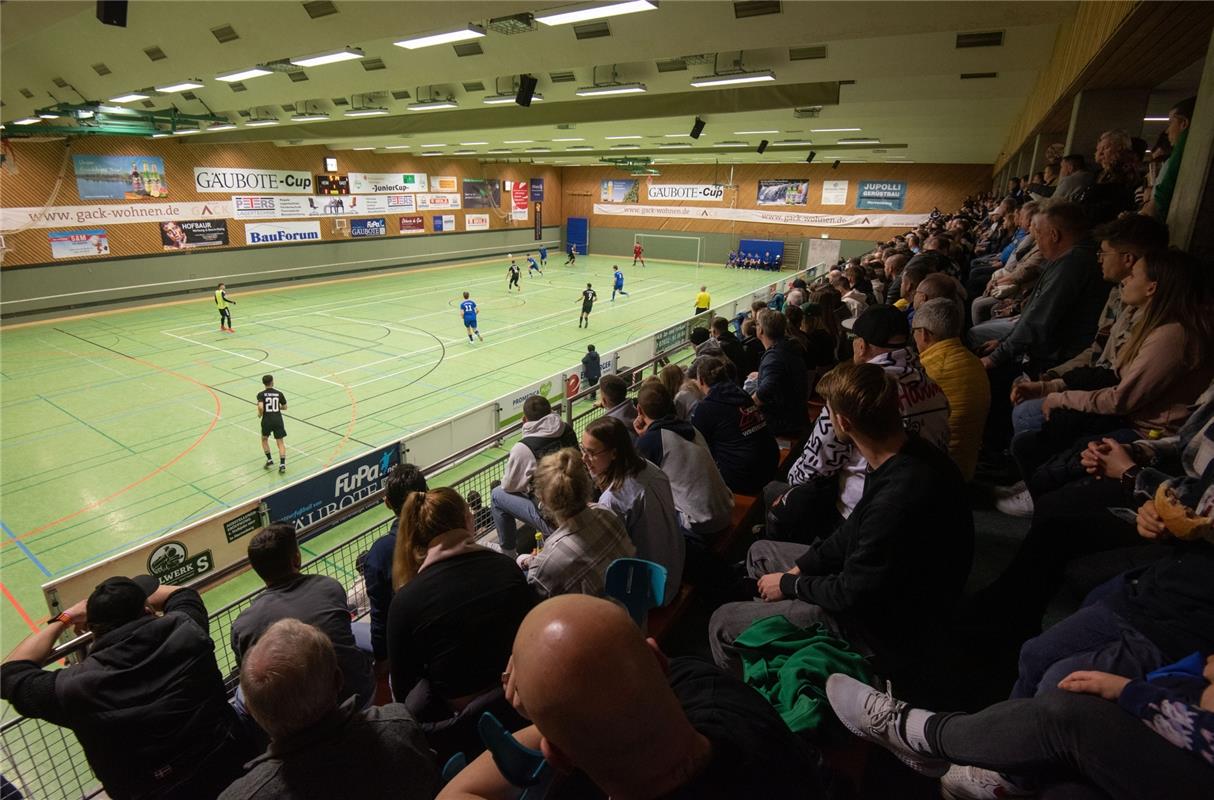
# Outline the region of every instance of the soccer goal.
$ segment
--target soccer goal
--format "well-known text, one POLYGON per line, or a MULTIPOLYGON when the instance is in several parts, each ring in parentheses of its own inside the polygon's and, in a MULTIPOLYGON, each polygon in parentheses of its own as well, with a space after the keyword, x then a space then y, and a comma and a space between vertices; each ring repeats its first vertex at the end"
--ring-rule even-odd
POLYGON ((698 269, 701 264, 701 257, 703 244, 702 237, 636 233, 634 237, 634 244, 639 243, 644 248, 643 257, 647 259, 681 262, 692 264, 698 269))

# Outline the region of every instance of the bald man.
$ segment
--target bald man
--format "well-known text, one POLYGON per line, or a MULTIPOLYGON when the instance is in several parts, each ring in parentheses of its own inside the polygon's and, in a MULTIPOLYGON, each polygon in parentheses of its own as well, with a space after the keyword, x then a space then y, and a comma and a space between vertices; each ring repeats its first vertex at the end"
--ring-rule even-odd
MULTIPOLYGON (((515 734, 523 744, 540 750, 561 776, 548 798, 612 798, 616 800, 645 800, 659 797, 704 800, 751 797, 822 797, 815 760, 810 747, 794 736, 758 693, 706 663, 693 659, 667 660, 652 639, 645 639, 624 610, 613 602, 585 595, 564 595, 542 602, 524 620, 515 639, 512 661, 504 678, 508 698, 534 725, 515 734)), ((519 792, 507 783, 486 753, 457 776, 439 795, 440 799, 513 798, 519 792)))

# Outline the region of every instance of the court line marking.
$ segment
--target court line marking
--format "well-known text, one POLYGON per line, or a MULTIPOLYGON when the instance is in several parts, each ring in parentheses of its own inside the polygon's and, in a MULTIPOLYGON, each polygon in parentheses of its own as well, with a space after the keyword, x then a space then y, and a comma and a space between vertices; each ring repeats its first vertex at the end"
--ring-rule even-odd
POLYGON ((34 554, 25 543, 20 541, 8 526, 2 521, 0 521, 0 528, 18 547, 29 560, 47 577, 52 577, 52 573, 34 554))
POLYGON ((17 600, 4 583, 0 581, 0 590, 17 611, 31 631, 36 634, 40 630, 33 620, 23 607, 17 600))
POLYGON ((224 353, 228 355, 263 364, 278 370, 289 372, 303 377, 341 387, 342 384, 298 370, 271 362, 267 360, 259 359, 207 343, 196 341, 188 337, 162 331, 166 335, 193 345, 204 347, 224 353))

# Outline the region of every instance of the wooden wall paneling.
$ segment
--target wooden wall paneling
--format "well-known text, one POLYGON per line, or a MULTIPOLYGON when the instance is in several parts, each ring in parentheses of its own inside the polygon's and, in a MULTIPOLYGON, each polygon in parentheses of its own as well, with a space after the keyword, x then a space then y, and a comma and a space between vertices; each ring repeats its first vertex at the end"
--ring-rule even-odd
MULTIPOLYGON (((562 220, 560 168, 535 164, 482 164, 474 159, 427 158, 362 151, 333 151, 321 146, 279 147, 269 143, 235 144, 206 144, 184 139, 151 140, 127 137, 93 137, 74 140, 69 148, 65 141, 37 142, 9 139, 13 169, 0 172, 0 207, 42 207, 49 199, 64 156, 69 159, 54 205, 121 205, 140 202, 209 201, 228 206, 230 195, 194 192, 193 169, 197 166, 276 170, 302 170, 314 175, 322 173, 323 157, 336 155, 341 173, 360 172, 423 172, 429 175, 452 175, 463 178, 495 178, 519 181, 536 177, 545 179, 544 221, 549 226, 562 220), (169 196, 147 201, 80 200, 70 159, 72 154, 163 157, 169 196)), ((52 258, 47 232, 101 226, 107 230, 111 259, 163 253, 158 223, 103 224, 84 222, 55 228, 36 228, 5 235, 4 268, 45 263, 67 263, 52 258)), ((510 221, 508 198, 503 198, 504 213, 490 212, 490 230, 532 227, 534 210, 530 208, 528 221, 510 221)), ((227 219, 230 247, 245 247, 244 221, 227 219)), ((320 231, 325 242, 347 239, 323 219, 320 231)), ((457 230, 463 231, 465 209, 444 212, 457 216, 457 230)), ((389 236, 399 234, 398 219, 388 221, 389 236)), ((428 218, 442 212, 418 211, 428 218)))

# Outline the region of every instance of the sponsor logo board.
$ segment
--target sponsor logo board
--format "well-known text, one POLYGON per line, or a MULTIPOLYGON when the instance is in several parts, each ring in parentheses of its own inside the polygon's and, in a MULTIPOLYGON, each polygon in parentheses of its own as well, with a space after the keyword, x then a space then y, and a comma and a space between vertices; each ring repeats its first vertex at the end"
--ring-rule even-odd
POLYGON ((355 194, 378 194, 415 193, 428 191, 428 178, 426 173, 349 173, 349 180, 351 192, 355 194))
POLYGON ((320 222, 308 222, 249 223, 245 225, 246 242, 250 245, 258 245, 305 241, 321 241, 320 222))
POLYGON ((107 232, 103 229, 89 229, 63 232, 48 232, 48 238, 53 258, 57 259, 70 258, 95 257, 109 255, 109 249, 107 232))
POLYGON ((650 183, 647 187, 647 195, 650 200, 685 201, 712 202, 722 202, 724 194, 724 187, 716 184, 704 185, 674 184, 664 184, 650 183))
POLYGON ((313 177, 308 171, 268 170, 213 167, 194 167, 194 188, 196 192, 204 193, 242 194, 247 193, 310 194, 313 189, 313 177))
POLYGON ((874 228, 893 227, 913 227, 927 221, 929 214, 878 214, 834 215, 733 208, 708 208, 683 206, 620 205, 605 203, 595 203, 594 213, 603 215, 689 219, 711 219, 819 227, 874 228))

